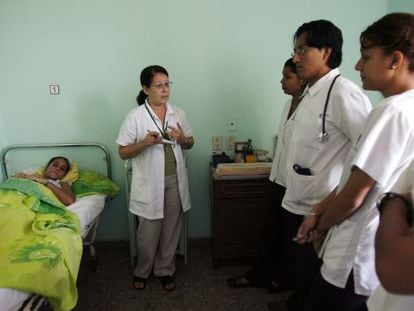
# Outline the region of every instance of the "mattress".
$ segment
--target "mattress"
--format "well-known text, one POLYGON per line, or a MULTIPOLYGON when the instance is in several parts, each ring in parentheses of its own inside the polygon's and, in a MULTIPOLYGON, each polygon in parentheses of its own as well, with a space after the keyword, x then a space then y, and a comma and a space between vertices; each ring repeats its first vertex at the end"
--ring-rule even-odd
MULTIPOLYGON (((104 208, 106 195, 102 194, 95 194, 80 198, 74 203, 68 206, 67 205, 67 209, 77 214, 80 220, 83 238, 87 235, 95 220, 97 218, 104 208)), ((26 292, 13 289, 4 288, 0 288, 0 311, 14 311, 18 310, 21 305, 26 299, 30 297, 31 293, 26 292)))

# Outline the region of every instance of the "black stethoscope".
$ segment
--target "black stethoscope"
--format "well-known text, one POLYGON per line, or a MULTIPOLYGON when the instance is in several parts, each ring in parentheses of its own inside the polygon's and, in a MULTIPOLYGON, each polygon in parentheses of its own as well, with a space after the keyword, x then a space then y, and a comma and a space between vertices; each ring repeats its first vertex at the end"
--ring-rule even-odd
POLYGON ((339 73, 333 80, 329 88, 325 103, 324 108, 322 119, 322 130, 318 138, 318 141, 321 143, 326 143, 328 140, 328 134, 326 131, 325 125, 326 119, 326 114, 331 91, 336 80, 340 75, 339 73))
POLYGON ((158 130, 161 134, 162 137, 166 139, 169 139, 169 137, 167 133, 168 123, 167 121, 166 123, 166 117, 165 120, 165 126, 164 124, 163 129, 159 127, 158 123, 157 123, 152 114, 147 106, 147 103, 144 104, 147 111, 153 122, 156 126, 158 130))

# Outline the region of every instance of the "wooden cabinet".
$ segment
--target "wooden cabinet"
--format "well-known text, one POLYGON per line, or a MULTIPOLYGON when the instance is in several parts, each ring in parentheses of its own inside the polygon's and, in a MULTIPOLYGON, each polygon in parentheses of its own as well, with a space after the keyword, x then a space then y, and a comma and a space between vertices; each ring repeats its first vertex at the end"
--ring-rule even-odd
POLYGON ((262 232, 265 211, 271 203, 271 199, 272 183, 268 180, 268 176, 248 176, 244 177, 240 176, 229 177, 217 176, 213 174, 211 177, 211 201, 212 213, 211 222, 213 249, 213 265, 216 267, 223 263, 251 263, 256 254, 258 242, 262 232))

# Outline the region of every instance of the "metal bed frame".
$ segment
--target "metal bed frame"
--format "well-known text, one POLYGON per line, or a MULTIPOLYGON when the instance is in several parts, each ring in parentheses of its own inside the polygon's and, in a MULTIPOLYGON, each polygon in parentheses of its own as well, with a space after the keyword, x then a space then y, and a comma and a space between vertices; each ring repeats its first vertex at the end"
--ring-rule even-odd
POLYGON ((100 143, 90 142, 85 143, 50 143, 28 144, 15 144, 7 146, 2 149, 0 154, 1 160, 1 166, 4 180, 8 178, 7 165, 7 161, 6 156, 8 152, 14 149, 27 149, 50 148, 57 148, 64 147, 68 148, 73 147, 95 147, 101 149, 104 154, 104 160, 106 160, 107 173, 107 177, 112 180, 112 174, 110 162, 110 155, 106 147, 100 143))

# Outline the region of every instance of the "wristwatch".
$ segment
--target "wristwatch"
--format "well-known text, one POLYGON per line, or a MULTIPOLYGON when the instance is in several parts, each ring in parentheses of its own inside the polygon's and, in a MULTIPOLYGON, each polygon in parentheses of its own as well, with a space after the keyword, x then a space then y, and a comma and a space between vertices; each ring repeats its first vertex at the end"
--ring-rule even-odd
POLYGON ((384 208, 388 201, 393 199, 397 199, 401 200, 404 204, 406 208, 406 219, 410 227, 413 221, 413 207, 411 203, 401 194, 393 192, 387 192, 383 194, 382 194, 378 200, 377 203, 377 208, 380 214, 382 214, 384 208))

